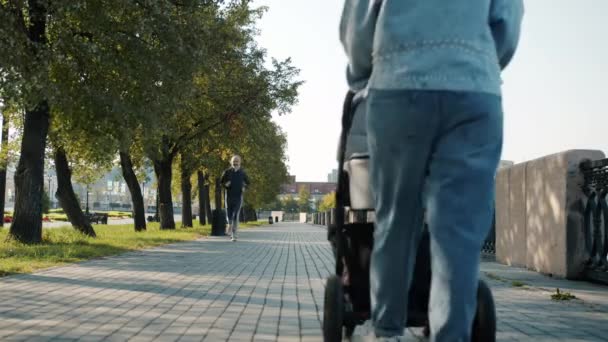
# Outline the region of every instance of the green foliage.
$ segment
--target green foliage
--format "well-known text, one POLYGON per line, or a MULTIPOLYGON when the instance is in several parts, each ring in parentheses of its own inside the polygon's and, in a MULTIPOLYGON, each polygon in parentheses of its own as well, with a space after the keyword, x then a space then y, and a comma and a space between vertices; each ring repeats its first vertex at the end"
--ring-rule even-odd
POLYGON ((286 150, 287 148, 286 137, 277 125, 269 120, 265 121, 250 125, 249 129, 245 132, 243 138, 244 142, 238 151, 248 163, 243 167, 245 167, 252 182, 252 185, 246 194, 246 200, 257 207, 263 203, 272 201, 278 195, 281 185, 285 183, 288 179, 286 150))
POLYGON ((299 211, 301 212, 305 212, 307 213, 311 211, 310 204, 310 197, 311 197, 310 193, 306 187, 302 186, 299 191, 298 200, 299 211))
POLYGON ((0 1, 0 34, 3 54, 0 58, 0 63, 3 67, 0 87, 6 98, 16 99, 26 108, 42 100, 48 100, 52 108, 59 107, 66 113, 72 112, 80 114, 82 124, 100 118, 97 114, 110 115, 128 121, 126 115, 141 113, 144 106, 150 111, 159 109, 154 101, 148 101, 156 96, 163 94, 169 89, 178 94, 176 85, 191 78, 189 71, 197 65, 204 51, 200 42, 214 33, 205 31, 200 23, 213 20, 216 5, 200 6, 194 2, 176 4, 168 0, 142 3, 138 1, 126 2, 120 0, 80 1, 57 0, 53 1, 0 1), (43 38, 37 42, 31 32, 37 28, 43 38), (29 24, 37 18, 44 18, 38 27, 29 24), (37 3, 44 3, 39 7, 32 7, 37 3), (146 57, 146 63, 142 63, 142 56, 146 57), (130 109, 140 109, 134 113, 130 109))
POLYGON ((113 218, 130 218, 132 217, 132 213, 131 212, 113 211, 109 211, 108 213, 107 211, 108 217, 113 218))
POLYGON ((50 213, 44 216, 48 217, 50 220, 55 221, 68 221, 68 218, 66 214, 62 213, 50 213))
POLYGON ((281 200, 276 197, 274 199, 267 204, 262 206, 263 209, 274 211, 282 211, 284 210, 283 203, 281 200))
MULTIPOLYGON (((54 210, 50 210, 47 216, 50 219, 56 221, 68 221, 67 215, 64 213, 62 209, 56 209, 54 210)), ((113 211, 109 211, 107 212, 102 212, 107 214, 109 218, 132 218, 132 215, 133 216, 131 212, 113 211)))
MULTIPOLYGON (((300 72, 289 58, 281 61, 267 57, 265 50, 256 44, 257 24, 266 8, 254 8, 249 0, 207 1, 126 1, 119 0, 45 1, 38 18, 44 18, 42 40, 34 43, 28 33, 30 14, 38 10, 30 7, 34 2, 0 0, 0 100, 17 134, 11 141, 18 151, 22 111, 46 100, 51 108, 50 148, 63 147, 68 155, 74 182, 92 184, 113 167, 117 159, 117 151, 129 152, 140 181, 151 182, 142 178, 146 165, 145 156, 154 161, 173 160, 180 154, 194 172, 202 168, 213 180, 227 167, 230 156, 236 153, 241 155, 252 184, 245 194, 245 202, 256 207, 273 201, 287 177, 286 136, 272 120, 272 113, 286 114, 297 101, 300 72)), ((175 190, 179 190, 179 177, 174 177, 175 190)))
POLYGON ((173 161, 179 153, 194 171, 202 169, 210 176, 212 201, 215 181, 229 165, 229 158, 236 153, 243 157, 243 166, 249 175, 252 183, 245 193, 245 202, 256 207, 270 200, 278 193, 279 187, 286 177, 285 154, 286 139, 271 119, 271 111, 287 112, 297 100, 297 90, 301 82, 294 80, 299 71, 291 65, 291 61, 277 62, 268 67, 264 50, 255 45, 255 24, 264 10, 251 10, 249 1, 234 1, 218 10, 220 19, 217 26, 212 26, 208 29, 217 31, 207 42, 207 55, 194 74, 191 88, 186 88, 180 94, 181 107, 166 111, 160 118, 163 127, 144 126, 144 148, 150 159, 157 161, 173 161))
POLYGON ((282 201, 283 211, 287 212, 288 213, 295 213, 299 211, 299 207, 298 203, 293 196, 289 195, 282 201))
POLYGON ((22 113, 19 112, 19 108, 3 102, 1 95, 1 88, 0 91, 0 112, 3 118, 3 125, 7 124, 9 128, 8 141, 6 145, 3 144, 0 153, 0 168, 10 165, 15 164, 19 157, 19 153, 21 144, 22 128, 22 113))
POLYGON ((557 287, 555 294, 554 292, 551 296, 551 299, 555 301, 567 301, 578 298, 569 292, 563 292, 558 288, 557 287))
POLYGON ((331 209, 336 207, 336 205, 335 192, 331 192, 323 197, 320 204, 319 205, 317 210, 321 212, 330 210, 331 209))

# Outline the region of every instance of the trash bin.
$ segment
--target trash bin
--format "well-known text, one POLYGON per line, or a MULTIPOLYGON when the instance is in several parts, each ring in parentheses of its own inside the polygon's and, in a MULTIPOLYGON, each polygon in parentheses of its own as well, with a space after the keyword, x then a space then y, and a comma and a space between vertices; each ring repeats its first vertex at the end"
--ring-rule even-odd
POLYGON ((271 216, 268 217, 268 222, 269 224, 273 224, 273 217, 271 216))
POLYGON ((215 209, 212 213, 212 226, 211 235, 214 236, 224 236, 227 223, 226 213, 224 210, 220 209, 215 209))

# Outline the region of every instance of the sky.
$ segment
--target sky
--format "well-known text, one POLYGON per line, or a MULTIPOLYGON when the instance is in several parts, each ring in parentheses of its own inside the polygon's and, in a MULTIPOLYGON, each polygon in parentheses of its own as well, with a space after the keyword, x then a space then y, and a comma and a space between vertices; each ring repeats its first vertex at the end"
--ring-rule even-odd
MULTIPOLYGON (((608 87, 605 82, 608 77, 608 20, 604 19, 608 10, 608 0, 528 0, 518 52, 512 63, 503 74, 503 100, 505 115, 503 159, 520 162, 571 149, 596 149, 608 152, 608 87)), ((256 4, 268 6, 269 10, 259 24, 261 32, 257 42, 268 50, 268 55, 280 59, 291 57, 295 66, 301 69, 300 78, 306 82, 300 89, 299 104, 294 107, 292 113, 279 117, 275 115, 275 120, 288 135, 289 172, 300 181, 327 181, 327 174, 338 165, 335 158, 339 133, 342 101, 347 88, 345 81, 346 58, 339 42, 338 25, 343 2, 334 0, 258 0, 256 4)))

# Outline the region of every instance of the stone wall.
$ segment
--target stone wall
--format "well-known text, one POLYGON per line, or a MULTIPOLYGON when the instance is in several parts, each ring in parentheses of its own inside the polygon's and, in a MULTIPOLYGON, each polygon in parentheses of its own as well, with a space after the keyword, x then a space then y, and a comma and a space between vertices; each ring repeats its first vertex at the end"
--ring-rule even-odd
POLYGON ((524 267, 541 273, 574 279, 579 277, 582 270, 582 265, 586 258, 586 253, 584 249, 583 220, 584 197, 581 190, 584 178, 579 170, 580 161, 588 158, 593 160, 605 158, 604 152, 593 150, 570 150, 508 167, 498 171, 496 182, 496 260, 507 265, 524 267))

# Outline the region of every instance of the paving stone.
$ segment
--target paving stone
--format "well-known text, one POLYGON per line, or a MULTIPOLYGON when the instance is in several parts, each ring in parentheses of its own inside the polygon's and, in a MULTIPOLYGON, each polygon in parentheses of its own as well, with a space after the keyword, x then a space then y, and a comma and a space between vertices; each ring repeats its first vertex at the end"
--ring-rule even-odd
MULTIPOLYGON (((326 230, 322 227, 293 223, 280 223, 254 229, 243 229, 237 244, 223 238, 209 238, 169 245, 41 271, 33 274, 0 278, 0 340, 5 341, 202 341, 322 341, 321 328, 325 279, 334 269, 333 253, 326 239, 326 230)), ((547 282, 532 272, 510 269, 492 262, 483 262, 481 268, 483 277, 491 272, 499 278, 487 278, 495 298, 498 320, 497 341, 608 341, 608 312, 602 298, 608 298, 608 287, 603 293, 584 283, 553 280, 547 282), (554 287, 570 289, 582 299, 568 302, 554 302, 549 298, 554 287), (515 275, 529 285, 522 288, 513 287, 507 278, 515 275)))

